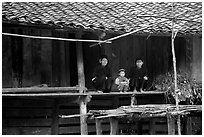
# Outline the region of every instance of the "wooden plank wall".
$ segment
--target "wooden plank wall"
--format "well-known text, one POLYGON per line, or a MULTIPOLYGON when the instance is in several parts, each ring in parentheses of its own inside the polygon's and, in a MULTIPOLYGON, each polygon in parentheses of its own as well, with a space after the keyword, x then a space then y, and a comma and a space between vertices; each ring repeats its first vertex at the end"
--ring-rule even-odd
MULTIPOLYGON (((2 103, 2 135, 48 135, 52 134, 65 135, 80 135, 80 118, 75 118, 64 119, 57 117, 60 115, 66 115, 79 114, 79 105, 75 102, 69 102, 70 98, 56 98, 50 99, 40 97, 42 98, 3 98, 2 103)), ((127 119, 129 118, 119 119, 119 134, 125 135, 132 134, 147 135, 151 134, 158 135, 167 135, 167 121, 166 117, 155 117, 157 118, 127 119)), ((91 102, 88 103, 88 110, 105 110, 117 108, 121 106, 125 106, 130 105, 130 97, 115 97, 93 96, 91 102)), ((137 96, 138 104, 164 104, 165 102, 163 95, 147 95, 143 97, 137 96)), ((192 124, 193 134, 199 134, 198 132, 200 131, 202 126, 201 121, 201 117, 196 116, 191 120, 196 124, 192 124)), ((95 120, 88 119, 88 134, 92 135, 96 134, 95 120)), ((103 134, 107 135, 110 134, 110 126, 109 119, 103 119, 102 124, 103 134)), ((186 134, 185 128, 184 130, 185 124, 183 117, 181 121, 182 125, 182 134, 186 134)))
POLYGON ((7 135, 31 135, 35 134, 36 135, 43 134, 47 135, 51 134, 52 113, 53 102, 52 101, 36 99, 22 99, 18 98, 14 99, 7 98, 3 98, 2 107, 2 134, 7 135))
MULTIPOLYGON (((3 98, 2 103, 2 124, 3 122, 2 129, 2 133, 6 135, 11 134, 15 135, 17 134, 28 135, 39 134, 41 135, 46 134, 50 134, 69 135, 73 134, 80 135, 80 122, 79 118, 75 118, 63 119, 58 117, 58 115, 66 115, 79 114, 79 105, 75 102, 68 102, 72 98, 62 98, 50 99, 40 97, 42 98, 3 98)), ((130 105, 130 97, 115 97, 107 96, 109 97, 99 96, 93 96, 91 102, 88 103, 88 110, 106 110, 120 107, 121 106, 130 105)), ((146 104, 150 102, 160 104, 164 103, 163 95, 159 95, 149 96, 149 95, 142 98, 138 96, 138 104, 146 104)), ((96 134, 95 120, 88 119, 88 131, 89 135, 96 134)), ((110 127, 109 118, 102 121, 103 134, 110 134, 110 127)), ((121 133, 124 133, 129 123, 123 121, 120 126, 121 133)), ((149 128, 148 122, 145 123, 145 128, 149 128)), ((143 131, 140 132, 143 133, 143 131)))
MULTIPOLYGON (((21 86, 24 87, 41 84, 48 84, 48 86, 73 86, 77 85, 77 78, 76 51, 75 42, 69 42, 53 40, 46 40, 26 38, 3 36, 3 65, 2 71, 3 87, 14 87, 16 78, 14 77, 20 77, 16 79, 21 86), (18 52, 19 56, 14 52, 18 52)), ((144 36, 130 35, 116 40, 111 44, 102 44, 102 46, 89 47, 92 43, 83 43, 84 59, 85 79, 86 87, 92 88, 91 79, 94 67, 98 64, 98 59, 102 53, 106 53, 110 60, 109 64, 114 80, 118 75, 119 68, 126 68, 126 74, 128 74, 130 69, 133 65, 136 57, 142 57, 144 61, 144 67, 146 67, 150 78, 150 83, 157 75, 165 73, 171 70, 172 66, 172 58, 170 37, 164 36, 149 36, 151 37, 144 36)), ((190 37, 176 37, 175 44, 177 63, 178 71, 190 71, 195 66, 192 66, 192 53, 193 39, 190 37)), ((21 33, 31 35, 50 36, 71 38, 75 38, 75 34, 66 32, 47 29, 42 29, 30 27, 19 27, 11 26, 13 27, 3 26, 3 32, 21 33)), ((82 39, 98 39, 97 35, 92 32, 84 32, 82 39)), ((116 34, 107 34, 106 39, 116 36, 116 34)))
MULTIPOLYGON (((48 84, 48 86, 75 86, 77 83, 76 47, 74 42, 55 41, 15 37, 3 36, 2 51, 2 87, 27 87, 39 84, 48 84)), ((139 56, 143 56, 144 61, 149 73, 149 76, 152 78, 159 74, 167 72, 171 68, 172 60, 171 56, 170 37, 160 37, 152 36, 148 38, 145 36, 140 36, 133 35, 116 40, 111 44, 104 44, 101 49, 99 46, 92 48, 87 47, 93 43, 83 43, 85 69, 86 87, 91 88, 91 77, 94 67, 97 65, 100 54, 105 52, 110 59, 110 65, 112 72, 113 78, 116 78, 117 74, 119 68, 125 68, 128 72, 131 66, 133 66, 135 58, 139 56)), ((68 119, 57 119, 54 112, 58 112, 60 114, 78 114, 79 110, 78 105, 74 103, 60 105, 56 105, 56 100, 30 100, 21 98, 15 99, 11 99, 5 98, 2 103, 3 107, 2 111, 3 113, 3 134, 50 134, 54 133, 61 134, 80 134, 79 120, 78 118, 68 119), (57 131, 53 131, 53 129, 57 129, 57 131), (55 124, 57 120, 59 123, 55 124)), ((64 32, 45 29, 11 26, 3 26, 3 32, 17 33, 46 36, 51 36, 71 38, 75 37, 75 33, 64 33, 64 32)), ((188 62, 192 62, 187 55, 191 56, 191 50, 187 49, 192 47, 191 39, 187 39, 180 37, 175 40, 176 49, 177 63, 180 68, 188 69, 194 67, 188 62)), ((129 98, 92 98, 92 102, 88 105, 88 109, 106 109, 117 108, 118 106, 131 104, 129 98)), ((159 103, 158 98, 150 97, 144 97, 137 101, 140 104, 147 104, 159 103)), ((88 123, 88 128, 89 134, 95 134, 95 121, 91 120, 88 123)), ((103 123, 104 134, 109 134, 109 121, 105 120, 103 123)), ((94 34, 90 33, 82 37, 86 39, 98 39, 94 34)), ((108 34, 108 37, 113 37, 113 34, 108 34)), ((146 121, 145 127, 148 128, 146 121)), ((125 124, 123 127, 127 127, 125 124)))
MULTIPOLYGON (((68 42, 53 40, 48 40, 25 38, 19 37, 3 36, 2 51, 3 49, 3 62, 2 66, 3 66, 2 72, 3 83, 2 87, 27 87, 35 85, 43 84, 47 84, 49 86, 71 86, 70 77, 70 52, 74 53, 77 51, 70 51, 69 46, 72 45, 68 42)), ((47 29, 43 29, 23 27, 16 27, 3 27, 3 32, 23 34, 27 35, 46 36, 63 37, 69 38, 70 34, 59 31, 55 31, 47 29)), ((77 85, 77 82, 71 84, 73 86, 77 85)))
MULTIPOLYGON (((156 76, 160 74, 164 74, 172 70, 172 63, 171 41, 170 37, 164 36, 149 36, 151 37, 143 36, 132 35, 113 41, 113 43, 106 46, 104 46, 105 52, 108 56, 110 59, 110 64, 109 64, 111 68, 113 77, 115 79, 118 75, 118 71, 121 67, 122 68, 126 69, 126 75, 128 75, 129 71, 132 66, 134 66, 135 59, 138 57, 142 57, 144 61, 144 67, 147 69, 150 83, 156 76)), ((183 37, 179 37, 175 39, 175 44, 177 63, 178 71, 182 72, 183 70, 186 71, 190 69, 189 64, 190 64, 189 60, 185 59, 187 58, 186 47, 186 39, 183 37)))

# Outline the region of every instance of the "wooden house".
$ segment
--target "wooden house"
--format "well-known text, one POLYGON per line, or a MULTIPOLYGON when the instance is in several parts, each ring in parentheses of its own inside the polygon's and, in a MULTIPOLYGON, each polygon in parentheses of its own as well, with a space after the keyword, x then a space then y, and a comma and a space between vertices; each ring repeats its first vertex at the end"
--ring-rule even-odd
MULTIPOLYGON (((172 68, 171 37, 171 20, 175 18, 175 28, 178 32, 175 41, 175 48, 177 63, 177 69, 181 72, 189 73, 191 77, 202 83, 202 71, 201 67, 202 55, 202 2, 180 3, 174 3, 174 18, 172 14, 172 3, 156 3, 100 2, 65 2, 61 3, 49 2, 2 2, 2 88, 28 88, 33 86, 45 84, 49 87, 63 87, 84 86, 89 90, 93 90, 91 83, 91 78, 93 69, 98 63, 98 59, 101 54, 106 54, 110 60, 109 64, 112 72, 113 78, 117 77, 119 68, 124 68, 128 71, 134 63, 136 57, 142 57, 148 72, 151 81, 158 75, 168 73, 172 68), (126 36, 112 40, 110 44, 104 41, 136 30, 138 31, 126 36), (82 82, 78 79, 82 74, 82 82), (106 35, 101 39, 102 33, 106 35)), ((3 123, 3 134, 80 134, 80 127, 79 118, 69 119, 60 119, 57 115, 68 114, 79 114, 79 106, 73 102, 66 103, 67 98, 63 97, 59 98, 55 97, 50 98, 40 97, 9 97, 5 96, 2 103, 3 107, 2 111, 3 115, 2 119, 3 123)), ((87 109, 109 109, 118 106, 129 104, 129 97, 119 98, 97 96, 92 98, 87 109)), ((164 95, 150 95, 141 99, 141 104, 152 103, 164 103, 163 99, 157 100, 164 95)), ((93 121, 88 121, 88 130, 89 134, 95 134, 96 130, 93 121)), ((110 132, 107 127, 105 131, 110 132)), ((162 135, 167 132, 161 132, 162 135)), ((69 96, 68 99, 73 100, 69 96)))

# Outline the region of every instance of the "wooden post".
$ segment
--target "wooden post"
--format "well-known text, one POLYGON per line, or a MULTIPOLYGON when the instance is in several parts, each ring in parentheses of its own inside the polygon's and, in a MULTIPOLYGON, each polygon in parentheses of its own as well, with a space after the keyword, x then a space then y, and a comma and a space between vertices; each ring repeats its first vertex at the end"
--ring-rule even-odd
MULTIPOLYGON (((81 42, 77 42, 76 44, 77 60, 78 76, 78 83, 79 87, 85 87, 85 81, 84 68, 83 55, 83 51, 82 44, 81 42)), ((76 37, 79 38, 81 37, 81 33, 77 33, 76 37)), ((81 92, 83 92, 82 90, 81 92)))
POLYGON ((100 119, 95 119, 96 123, 96 131, 97 135, 102 135, 102 120, 100 119))
POLYGON ((186 133, 184 134, 188 135, 192 135, 192 118, 187 116, 185 119, 186 119, 186 120, 185 124, 186 123, 185 127, 185 131, 186 133))
POLYGON ((136 93, 135 95, 134 93, 131 97, 131 106, 136 105, 137 105, 136 93))
MULTIPOLYGON (((77 60, 78 76, 78 83, 79 87, 83 87, 84 89, 85 85, 85 78, 84 71, 83 54, 82 44, 81 42, 77 42, 76 45, 77 60)), ((81 113, 80 121, 81 135, 88 135, 88 132, 86 119, 86 115, 83 115, 87 113, 87 103, 84 97, 80 97, 80 103, 79 101, 80 109, 80 115, 81 113)), ((81 38, 81 32, 80 32, 76 34, 77 39, 78 38, 81 38)), ((80 90, 80 93, 83 93, 84 91, 85 90, 80 90)))
POLYGON ((149 128, 149 134, 151 135, 155 135, 155 127, 154 129, 155 125, 155 121, 154 117, 150 117, 150 123, 149 124, 150 128, 149 126, 150 130, 149 128))
POLYGON ((171 114, 167 114, 167 118, 168 130, 168 135, 175 135, 175 121, 174 117, 171 116, 171 114))
POLYGON ((137 124, 137 133, 138 135, 142 135, 142 131, 143 127, 142 119, 138 118, 137 122, 136 120, 137 124))
POLYGON ((59 124, 58 120, 59 110, 59 102, 57 98, 53 103, 54 103, 53 107, 52 118, 51 133, 53 135, 58 135, 59 129, 58 130, 59 126, 58 128, 59 124))
POLYGON ((110 121, 110 129, 111 127, 110 135, 117 135, 118 133, 118 119, 116 118, 111 118, 109 119, 110 121))

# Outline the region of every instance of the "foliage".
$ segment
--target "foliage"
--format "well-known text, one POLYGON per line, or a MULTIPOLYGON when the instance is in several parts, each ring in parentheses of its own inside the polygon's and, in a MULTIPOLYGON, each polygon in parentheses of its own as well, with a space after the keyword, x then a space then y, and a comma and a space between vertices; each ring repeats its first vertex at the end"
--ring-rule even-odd
MULTIPOLYGON (((177 81, 178 89, 179 89, 177 93, 178 93, 178 99, 180 103, 183 102, 187 103, 188 104, 202 104, 202 84, 198 82, 194 79, 190 78, 191 77, 187 74, 177 74, 177 81)), ((163 91, 167 91, 167 97, 168 97, 170 101, 174 101, 175 103, 175 98, 174 81, 174 74, 173 72, 169 72, 169 73, 157 76, 155 80, 153 82, 153 86, 157 89, 155 90, 163 91)))

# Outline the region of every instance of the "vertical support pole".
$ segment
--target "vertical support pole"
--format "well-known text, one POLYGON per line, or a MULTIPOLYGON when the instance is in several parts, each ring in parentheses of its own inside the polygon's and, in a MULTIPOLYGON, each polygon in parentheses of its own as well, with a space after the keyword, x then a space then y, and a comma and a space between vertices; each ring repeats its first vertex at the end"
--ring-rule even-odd
POLYGON ((137 103, 136 94, 133 94, 131 97, 131 106, 138 104, 137 103))
POLYGON ((149 124, 150 128, 149 126, 150 130, 149 128, 149 134, 151 135, 155 135, 155 127, 154 129, 155 125, 155 122, 154 117, 150 117, 150 123, 149 124))
POLYGON ((142 132, 143 126, 142 119, 139 118, 137 121, 137 133, 138 135, 142 135, 144 133, 142 132))
MULTIPOLYGON (((76 45, 77 60, 78 76, 78 83, 79 87, 85 88, 85 78, 84 71, 83 54, 82 44, 81 42, 77 42, 76 45)), ((87 102, 86 102, 84 97, 80 97, 80 103, 79 101, 80 109, 80 115, 81 113, 80 121, 81 135, 87 135, 88 133, 86 118, 87 108, 87 102)), ((80 32, 76 34, 76 38, 81 38, 81 32, 80 32)), ((80 93, 82 93, 85 91, 81 90, 80 89, 80 93)))
POLYGON ((52 113, 52 118, 51 133, 53 135, 58 135, 59 131, 59 126, 58 128, 59 124, 58 120, 59 118, 58 119, 59 111, 59 102, 57 98, 53 103, 54 103, 53 107, 54 105, 52 113))
POLYGON ((186 123, 185 127, 186 135, 192 135, 192 118, 187 116, 186 119, 186 123))
MULTIPOLYGON (((179 92, 178 88, 177 83, 177 78, 176 63, 176 59, 174 45, 174 40, 178 31, 176 32, 174 32, 174 19, 172 19, 172 38, 171 36, 172 48, 173 61, 174 77, 174 86, 175 94, 176 108, 178 112, 179 108, 178 106, 179 102, 178 97, 178 90, 179 92)), ((178 135, 181 135, 181 128, 180 115, 178 115, 177 122, 178 131, 178 135)), ((174 6, 172 2, 172 15, 174 18, 174 9, 173 5, 174 6)))
POLYGON ((118 133, 118 119, 116 118, 111 118, 109 119, 110 121, 110 129, 111 127, 110 135, 117 135, 118 133))
POLYGON ((87 115, 86 117, 87 110, 87 106, 86 97, 80 97, 79 103, 80 107, 80 112, 81 116, 80 117, 80 121, 81 135, 88 135, 87 120, 87 115))
POLYGON ((96 131, 97 135, 102 135, 102 120, 100 119, 95 119, 96 125, 96 131))
MULTIPOLYGON (((85 87, 85 81, 84 68, 83 55, 83 51, 82 44, 81 42, 77 42, 76 44, 77 60, 78 77, 78 83, 79 87, 85 87)), ((81 32, 79 32, 78 34, 77 32, 76 38, 81 38, 81 32)), ((83 92, 82 90, 81 92, 83 92)))
POLYGON ((175 119, 171 116, 172 115, 168 113, 167 116, 168 132, 168 135, 175 135, 175 119))

